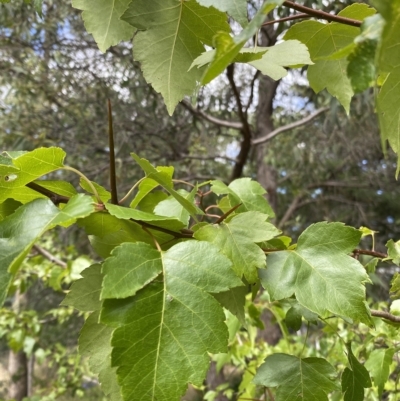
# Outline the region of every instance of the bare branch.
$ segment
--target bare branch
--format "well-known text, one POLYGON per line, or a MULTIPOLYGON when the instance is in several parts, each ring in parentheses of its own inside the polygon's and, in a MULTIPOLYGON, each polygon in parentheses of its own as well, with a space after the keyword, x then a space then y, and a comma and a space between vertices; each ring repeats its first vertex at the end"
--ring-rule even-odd
POLYGON ((366 255, 384 259, 388 257, 388 255, 384 253, 369 250, 359 249, 354 249, 353 252, 353 254, 358 255, 363 254, 361 255, 366 255))
POLYGON ((268 134, 262 137, 256 139, 252 141, 253 146, 254 145, 264 143, 270 140, 279 134, 293 129, 306 124, 310 122, 319 115, 325 112, 330 109, 328 107, 324 107, 317 110, 315 112, 300 120, 286 125, 278 128, 274 130, 268 134))
POLYGON ((229 128, 237 130, 241 130, 243 128, 243 124, 239 122, 228 121, 222 120, 207 114, 201 110, 199 109, 194 108, 190 103, 185 100, 182 100, 180 104, 193 114, 206 120, 218 126, 229 128))
POLYGON ((285 22, 286 21, 290 21, 298 19, 303 19, 312 18, 312 16, 305 13, 299 13, 301 14, 297 14, 286 17, 281 18, 274 20, 268 21, 261 25, 264 26, 271 25, 277 23, 285 22))
POLYGON ((34 244, 36 245, 33 245, 33 249, 39 254, 43 256, 51 262, 65 269, 66 267, 67 269, 67 263, 59 259, 55 256, 50 253, 50 252, 43 248, 38 245, 34 244))
POLYGON ((290 218, 294 212, 299 206, 299 204, 301 200, 304 196, 306 194, 302 193, 301 193, 294 198, 289 206, 286 211, 284 215, 281 219, 277 225, 278 228, 282 228, 284 225, 290 218))
POLYGON ((361 27, 362 21, 331 14, 320 10, 316 10, 290 1, 284 1, 282 5, 287 7, 307 14, 314 17, 332 22, 336 22, 357 27, 361 27))
POLYGON ((393 315, 386 311, 382 311, 376 310, 371 309, 371 315, 375 317, 379 317, 396 323, 400 323, 400 316, 397 316, 393 315))

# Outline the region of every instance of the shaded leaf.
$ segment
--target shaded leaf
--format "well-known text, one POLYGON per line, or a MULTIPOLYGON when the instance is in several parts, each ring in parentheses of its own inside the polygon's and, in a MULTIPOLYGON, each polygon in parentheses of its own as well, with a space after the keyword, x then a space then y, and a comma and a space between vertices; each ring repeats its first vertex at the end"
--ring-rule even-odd
POLYGON ((378 388, 378 395, 381 399, 384 388, 386 382, 388 381, 390 372, 390 366, 392 363, 395 350, 393 348, 385 349, 381 348, 379 349, 374 349, 369 356, 367 362, 366 360, 365 366, 369 371, 372 377, 375 384, 378 388))
POLYGON ((8 199, 1 203, 0 206, 0 221, 11 214, 20 206, 21 206, 21 203, 16 201, 12 199, 8 199))
POLYGON ((247 13, 247 0, 217 0, 219 1, 211 0, 197 0, 198 3, 206 7, 212 6, 219 10, 223 12, 227 12, 230 16, 238 22, 244 27, 248 24, 247 13))
POLYGON ((299 358, 285 354, 277 353, 266 358, 264 362, 259 368, 254 378, 254 383, 268 387, 278 387, 276 395, 276 401, 296 400, 311 401, 328 401, 328 393, 338 388, 335 381, 337 375, 335 369, 324 358, 299 358))
POLYGON ((245 298, 249 291, 246 286, 240 286, 228 290, 223 292, 212 294, 217 301, 225 308, 235 316, 244 327, 246 325, 245 320, 245 314, 244 310, 245 302, 245 298))

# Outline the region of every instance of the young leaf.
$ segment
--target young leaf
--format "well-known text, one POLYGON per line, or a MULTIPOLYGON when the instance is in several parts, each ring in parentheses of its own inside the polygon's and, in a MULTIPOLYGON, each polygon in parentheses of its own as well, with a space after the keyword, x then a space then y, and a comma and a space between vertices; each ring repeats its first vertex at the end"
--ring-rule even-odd
MULTIPOLYGON (((63 162, 65 157, 65 153, 62 149, 54 147, 49 148, 38 148, 31 152, 13 154, 9 151, 8 155, 12 156, 12 165, 0 164, 0 202, 1 202, 8 198, 14 198, 13 193, 15 190, 23 187, 28 183, 33 181, 44 175, 63 167, 63 162)), ((42 197, 42 195, 30 190, 29 193, 35 193, 36 197, 42 197)), ((2 157, 2 161, 6 158, 2 157)))
POLYGON ((113 335, 112 342, 112 365, 118 367, 117 372, 123 398, 132 401, 146 399, 165 401, 176 400, 185 390, 188 382, 201 386, 209 364, 207 352, 215 353, 226 352, 228 333, 224 323, 225 317, 221 305, 207 292, 221 292, 243 284, 232 271, 230 261, 211 244, 206 242, 188 241, 174 246, 162 255, 163 278, 157 279, 142 289, 133 297, 122 300, 105 300, 101 317, 101 321, 114 327, 118 326, 113 335))
POLYGON ((87 319, 80 333, 79 342, 79 351, 82 356, 89 359, 90 370, 94 373, 98 375, 99 381, 103 392, 112 401, 122 401, 122 399, 117 381, 116 368, 111 367, 111 338, 113 329, 99 322, 99 312, 95 311, 87 319))
POLYGON ((145 159, 140 158, 140 157, 133 153, 131 155, 143 170, 146 174, 147 177, 152 179, 157 182, 175 198, 190 214, 193 218, 197 221, 196 215, 200 215, 205 214, 191 202, 181 196, 178 192, 173 189, 173 185, 171 177, 167 173, 163 171, 159 171, 155 168, 145 159))
POLYGON ((221 305, 235 316, 244 327, 246 325, 244 308, 245 304, 245 298, 249 291, 246 286, 239 286, 241 287, 236 287, 223 292, 212 294, 214 297, 221 305))
POLYGON ((393 356, 396 351, 392 348, 387 349, 383 348, 379 349, 374 349, 369 356, 368 360, 366 361, 365 366, 369 371, 372 377, 375 384, 378 388, 378 395, 381 399, 385 384, 389 380, 390 366, 393 361, 393 356))
POLYGON ((211 0, 197 0, 197 2, 203 6, 208 7, 212 6, 219 10, 223 12, 227 12, 231 17, 241 24, 242 27, 244 27, 248 24, 247 13, 247 0, 217 0, 219 1, 211 0))
POLYGON ((254 378, 254 383, 267 387, 278 387, 276 395, 276 401, 296 400, 309 401, 328 401, 328 393, 338 388, 335 382, 337 375, 334 367, 322 358, 298 358, 294 356, 285 354, 277 353, 266 358, 264 362, 259 368, 254 378))
POLYGON ((162 263, 160 253, 149 245, 144 243, 139 242, 137 243, 125 243, 113 250, 110 258, 106 259, 103 265, 103 274, 105 275, 101 295, 101 299, 114 298, 124 298, 135 295, 136 292, 152 281, 162 272, 162 263))
POLYGON ((399 299, 400 297, 400 275, 399 273, 395 273, 391 281, 390 295, 391 299, 399 299))
POLYGON ((88 267, 81 272, 82 278, 77 280, 72 284, 69 292, 61 303, 61 305, 71 306, 80 311, 86 312, 91 311, 98 311, 101 307, 100 295, 103 277, 100 264, 95 264, 88 267))
POLYGON ((172 114, 177 104, 186 95, 192 94, 201 78, 202 71, 197 69, 188 70, 194 59, 204 51, 204 44, 212 46, 212 39, 216 33, 221 31, 229 32, 226 15, 212 7, 208 8, 202 6, 193 0, 186 1, 164 0, 153 1, 141 0, 133 0, 121 19, 142 30, 135 35, 133 49, 135 59, 141 62, 144 77, 163 97, 169 113, 172 114))
POLYGON ((348 355, 348 359, 350 368, 346 367, 342 375, 342 391, 344 394, 344 401, 364 401, 364 388, 368 388, 372 386, 371 380, 369 376, 368 372, 364 366, 357 360, 352 352, 350 343, 347 346, 348 355))
MULTIPOLYGON (((92 184, 96 190, 102 202, 107 203, 111 198, 111 193, 105 189, 105 188, 98 184, 94 182, 92 182, 92 184)), ((79 184, 83 189, 89 193, 93 194, 93 190, 92 189, 86 180, 81 177, 80 180, 79 184)))
POLYGON ((12 214, 0 222, 0 275, 2 279, 2 286, 0 294, 0 305, 4 302, 11 277, 11 273, 15 273, 35 242, 41 237, 44 232, 58 225, 68 225, 74 222, 78 218, 84 217, 95 211, 91 198, 83 195, 78 195, 71 199, 64 209, 60 210, 49 200, 42 199, 38 199, 19 208, 12 214))
POLYGON ((122 15, 128 7, 132 0, 116 0, 112 1, 106 0, 72 0, 72 6, 77 9, 83 10, 82 17, 84 21, 86 30, 92 34, 100 50, 104 52, 111 46, 115 45, 122 41, 126 41, 131 39, 135 30, 130 24, 120 19, 122 15))
POLYGON ((1 203, 0 204, 0 221, 1 221, 6 217, 13 213, 20 205, 21 207, 21 203, 16 201, 12 199, 8 199, 1 203))
MULTIPOLYGON (((257 51, 267 50, 259 60, 251 61, 248 63, 262 72, 262 74, 270 76, 273 80, 279 80, 287 75, 287 70, 282 67, 287 67, 297 65, 304 65, 313 64, 310 58, 308 48, 297 40, 289 40, 268 48, 257 47, 257 51)), ((253 52, 253 49, 243 49, 247 52, 253 52)))
POLYGON ((318 314, 325 317, 332 313, 341 316, 350 318, 370 325, 371 321, 365 302, 365 283, 370 281, 361 263, 347 255, 357 246, 362 234, 357 230, 339 223, 330 223, 322 222, 310 226, 300 235, 296 249, 280 251, 270 254, 267 258, 267 269, 259 271, 262 284, 268 291, 271 299, 278 300, 290 297, 294 294, 301 305, 318 314))
POLYGON ((219 247, 225 255, 229 257, 233 264, 233 269, 239 277, 244 276, 249 283, 253 283, 258 279, 257 269, 265 267, 266 259, 264 252, 255 243, 266 241, 278 235, 281 232, 271 224, 265 221, 268 216, 258 212, 246 212, 237 215, 231 219, 228 223, 224 222, 220 224, 210 225, 205 226, 196 231, 194 235, 198 240, 208 241, 219 247))
POLYGON ((268 13, 277 6, 283 3, 283 0, 266 0, 250 23, 242 31, 239 35, 233 38, 230 36, 228 32, 220 32, 216 34, 213 40, 213 44, 216 49, 215 55, 212 61, 208 67, 202 78, 202 84, 204 85, 210 82, 224 71, 227 66, 233 61, 247 41, 256 34, 261 25, 265 20, 268 13))
POLYGON ((386 246, 388 250, 388 258, 393 260, 391 261, 398 266, 400 265, 400 241, 398 241, 394 242, 391 238, 386 244, 386 246))
POLYGON ((216 180, 211 182, 213 192, 218 195, 228 194, 231 206, 231 207, 240 203, 243 204, 235 211, 239 212, 252 211, 257 211, 266 214, 271 218, 275 216, 273 210, 264 196, 266 192, 259 183, 248 178, 241 178, 233 181, 227 186, 220 181, 216 180))

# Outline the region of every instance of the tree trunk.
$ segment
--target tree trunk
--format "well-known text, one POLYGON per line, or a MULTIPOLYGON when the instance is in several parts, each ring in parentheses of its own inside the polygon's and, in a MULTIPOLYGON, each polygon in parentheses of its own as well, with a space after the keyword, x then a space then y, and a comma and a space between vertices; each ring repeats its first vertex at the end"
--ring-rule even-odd
MULTIPOLYGON (((15 352, 10 349, 8 363, 8 370, 11 378, 8 390, 8 400, 22 401, 23 398, 28 396, 28 361, 26 353, 22 351, 15 352)), ((21 294, 18 290, 14 297, 12 308, 17 313, 21 310, 21 306, 25 305, 27 300, 25 293, 21 294)))

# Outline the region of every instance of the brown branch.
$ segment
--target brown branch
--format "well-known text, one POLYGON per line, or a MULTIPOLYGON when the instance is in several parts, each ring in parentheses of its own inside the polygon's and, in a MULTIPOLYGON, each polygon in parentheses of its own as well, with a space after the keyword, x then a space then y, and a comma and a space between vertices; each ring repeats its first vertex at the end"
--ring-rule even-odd
POLYGON ((220 224, 222 222, 232 213, 243 204, 241 202, 233 207, 221 216, 213 223, 216 224, 220 224))
POLYGON ((113 126, 111 102, 108 98, 108 112, 109 134, 109 171, 110 179, 111 199, 111 203, 115 205, 119 204, 117 192, 116 179, 115 151, 113 126))
POLYGON ((184 100, 180 102, 183 107, 184 107, 194 115, 195 115, 204 119, 209 122, 221 127, 232 128, 230 129, 240 130, 243 128, 243 124, 239 122, 235 122, 222 120, 207 114, 201 110, 193 107, 190 103, 184 100))
POLYGON ((48 197, 55 205, 59 205, 61 203, 67 203, 71 199, 70 198, 66 196, 60 195, 50 190, 45 188, 34 182, 31 182, 25 185, 25 186, 39 193, 48 197))
POLYGON ((282 5, 295 10, 309 15, 314 17, 332 22, 336 22, 356 27, 361 27, 362 21, 331 14, 320 10, 316 10, 290 1, 284 1, 282 5))
POLYGON ((393 315, 386 311, 382 311, 376 310, 371 309, 371 316, 378 317, 391 321, 396 323, 400 323, 400 316, 397 316, 393 315))
POLYGON ((300 120, 286 125, 278 128, 276 129, 264 136, 256 139, 252 141, 253 146, 254 145, 264 143, 270 140, 279 134, 293 129, 306 124, 310 122, 319 115, 325 112, 330 109, 328 107, 324 107, 317 110, 315 112, 300 120))
POLYGON ((312 16, 305 13, 299 13, 301 14, 296 14, 291 16, 285 17, 278 19, 270 21, 268 21, 262 24, 262 26, 272 25, 272 24, 299 19, 303 19, 312 18, 312 16))
POLYGON ((294 212, 299 206, 299 204, 301 200, 304 196, 306 194, 302 193, 301 193, 294 198, 286 211, 284 215, 281 219, 277 225, 278 228, 282 228, 283 226, 289 219, 294 212))
POLYGON ((177 232, 161 227, 156 226, 146 222, 140 220, 130 219, 132 221, 146 228, 154 230, 168 234, 175 237, 176 238, 193 238, 193 231, 185 229, 185 230, 181 232, 177 232))
POLYGON ((234 80, 234 64, 232 64, 227 67, 227 76, 235 98, 238 110, 238 114, 240 119, 242 123, 242 127, 240 131, 242 135, 242 140, 238 157, 231 174, 230 181, 240 177, 242 174, 243 169, 247 161, 251 148, 251 139, 252 135, 251 128, 248 121, 246 112, 243 111, 243 107, 242 103, 238 89, 234 80))
POLYGON ((66 263, 50 253, 50 252, 43 248, 38 245, 34 244, 36 245, 33 245, 33 249, 38 253, 43 256, 51 262, 65 269, 66 267, 67 269, 67 263, 66 263))
POLYGON ((353 252, 353 254, 358 255, 366 255, 384 259, 388 257, 388 255, 384 253, 368 250, 358 249, 354 249, 353 252))

